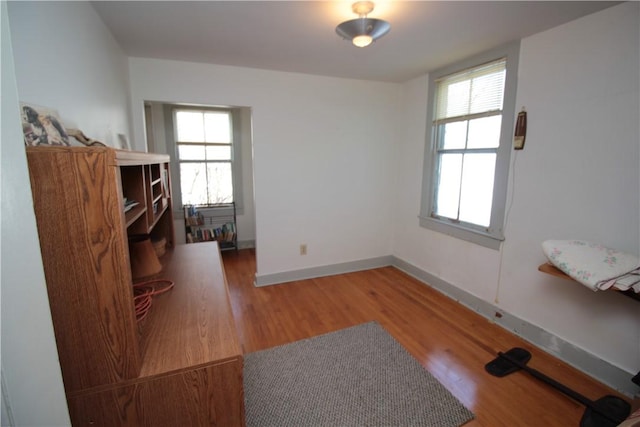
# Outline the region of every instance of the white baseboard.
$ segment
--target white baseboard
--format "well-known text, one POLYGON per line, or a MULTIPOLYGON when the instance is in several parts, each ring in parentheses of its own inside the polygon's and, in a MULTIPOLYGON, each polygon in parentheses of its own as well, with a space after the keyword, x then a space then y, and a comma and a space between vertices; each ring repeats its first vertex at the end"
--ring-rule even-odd
POLYGON ((238 249, 244 249, 255 248, 255 240, 238 240, 237 245, 238 245, 238 249))
POLYGON ((256 274, 255 285, 259 287, 295 281, 359 271, 382 267, 391 265, 393 256, 384 256, 375 258, 354 261, 330 265, 314 267, 286 272, 262 275, 256 274))

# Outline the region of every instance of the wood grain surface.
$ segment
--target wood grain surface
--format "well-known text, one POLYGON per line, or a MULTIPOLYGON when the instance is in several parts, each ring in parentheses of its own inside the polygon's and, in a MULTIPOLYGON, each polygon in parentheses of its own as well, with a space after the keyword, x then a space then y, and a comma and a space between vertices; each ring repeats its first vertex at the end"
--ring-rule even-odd
POLYGON ((101 149, 67 150, 53 147, 28 147, 27 152, 38 231, 56 341, 66 390, 70 392, 107 383, 112 383, 136 377, 139 373, 140 361, 131 287, 116 285, 132 283, 126 247, 127 241, 122 221, 121 198, 118 197, 116 169, 112 152, 101 149))
POLYGON ((208 366, 171 375, 145 379, 99 392, 80 395, 70 398, 70 412, 74 425, 87 425, 107 427, 119 426, 142 427, 166 427, 187 426, 191 427, 220 426, 242 426, 244 422, 244 412, 243 397, 241 385, 242 362, 237 360, 208 366))
POLYGON ((497 427, 502 426, 535 426, 556 427, 578 426, 585 407, 522 371, 500 378, 485 373, 484 365, 495 358, 498 352, 517 346, 525 348, 533 354, 529 365, 594 400, 614 391, 465 307, 395 268, 389 267, 258 288, 253 286, 255 271, 255 256, 252 250, 223 253, 231 300, 243 350, 247 353, 333 331, 373 320, 377 321, 466 406, 477 415, 467 426, 497 427))
POLYGON ((242 353, 240 347, 223 272, 217 242, 204 242, 199 244, 179 245, 160 259, 164 269, 157 277, 173 280, 175 284, 173 289, 166 293, 154 297, 150 315, 140 324, 141 336, 140 344, 143 359, 140 376, 147 377, 207 364, 241 358, 242 353))

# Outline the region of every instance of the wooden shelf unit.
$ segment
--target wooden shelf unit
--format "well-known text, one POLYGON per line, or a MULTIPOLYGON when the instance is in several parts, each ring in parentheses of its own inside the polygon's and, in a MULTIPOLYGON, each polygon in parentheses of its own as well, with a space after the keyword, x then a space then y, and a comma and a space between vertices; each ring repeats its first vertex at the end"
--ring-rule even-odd
POLYGON ((242 393, 242 356, 232 315, 224 273, 216 243, 175 247, 168 156, 117 150, 106 147, 70 147, 41 146, 26 148, 43 263, 57 347, 71 419, 74 425, 119 426, 244 425, 244 413, 242 393), (155 298, 147 318, 140 323, 136 322, 128 243, 129 235, 148 234, 152 239, 166 239, 167 251, 160 259, 164 269, 157 277, 175 282, 172 290, 155 298), (124 213, 124 197, 140 204, 124 213))
POLYGON ((221 250, 238 250, 237 233, 236 206, 234 202, 200 206, 196 206, 188 205, 184 207, 185 217, 185 232, 187 239, 187 243, 196 243, 208 241, 218 241, 221 250))

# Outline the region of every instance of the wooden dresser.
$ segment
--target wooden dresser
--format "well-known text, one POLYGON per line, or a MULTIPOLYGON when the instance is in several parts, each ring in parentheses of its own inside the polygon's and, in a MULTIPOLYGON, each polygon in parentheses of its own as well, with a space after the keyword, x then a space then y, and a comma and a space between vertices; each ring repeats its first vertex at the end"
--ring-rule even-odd
POLYGON ((168 156, 123 151, 102 147, 28 147, 27 152, 35 211, 55 335, 71 419, 74 425, 117 426, 244 426, 244 403, 242 385, 243 359, 233 319, 225 276, 216 242, 193 245, 174 245, 173 224, 168 156), (149 315, 138 324, 135 315, 128 238, 140 234, 167 241, 167 251, 160 259, 163 268, 157 278, 174 281, 174 289, 154 297, 149 315), (124 198, 138 202, 130 211, 124 211, 124 198))

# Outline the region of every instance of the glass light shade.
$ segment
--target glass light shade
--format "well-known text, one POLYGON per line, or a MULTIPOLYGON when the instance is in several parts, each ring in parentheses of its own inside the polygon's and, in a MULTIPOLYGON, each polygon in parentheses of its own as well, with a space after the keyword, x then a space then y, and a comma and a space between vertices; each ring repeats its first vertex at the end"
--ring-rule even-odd
POLYGON ((365 47, 370 45, 373 41, 372 37, 368 35, 360 35, 353 38, 352 41, 353 44, 358 47, 365 47))
POLYGON ((369 45, 374 41, 388 33, 391 27, 389 23, 382 20, 370 18, 358 18, 352 20, 346 21, 340 24, 336 27, 336 33, 345 39, 352 41, 353 44, 359 47, 364 47, 369 45), (357 43, 355 39, 361 39, 363 38, 369 39, 369 43, 365 44, 359 41, 357 43))

